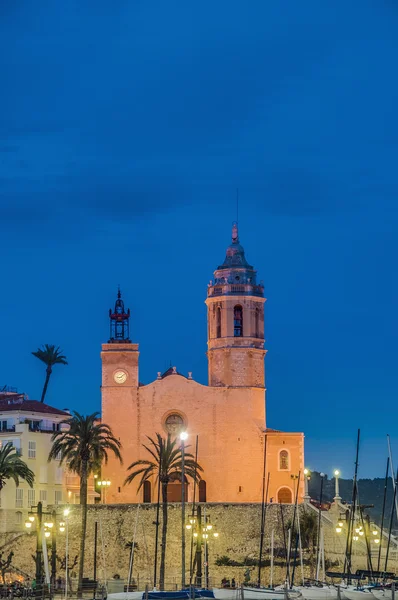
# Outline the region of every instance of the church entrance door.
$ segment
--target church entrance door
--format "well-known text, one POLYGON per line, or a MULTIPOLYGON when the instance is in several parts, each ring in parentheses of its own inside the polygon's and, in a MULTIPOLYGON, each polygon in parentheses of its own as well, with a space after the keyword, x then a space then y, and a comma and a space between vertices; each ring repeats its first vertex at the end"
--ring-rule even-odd
MULTIPOLYGON (((180 481, 175 476, 171 476, 171 480, 167 487, 167 498, 168 502, 182 502, 182 486, 180 481)), ((186 479, 185 484, 185 501, 188 502, 188 484, 186 479)))

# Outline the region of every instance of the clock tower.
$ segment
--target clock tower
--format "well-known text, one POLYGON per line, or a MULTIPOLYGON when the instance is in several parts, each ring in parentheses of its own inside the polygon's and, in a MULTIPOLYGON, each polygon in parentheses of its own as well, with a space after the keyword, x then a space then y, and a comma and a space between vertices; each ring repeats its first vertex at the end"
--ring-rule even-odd
MULTIPOLYGON (((119 289, 114 309, 109 311, 110 325, 110 338, 108 342, 102 345, 101 357, 102 363, 102 416, 103 422, 111 426, 113 432, 122 443, 125 449, 131 441, 131 423, 136 420, 136 409, 138 384, 139 345, 131 342, 129 335, 129 329, 130 309, 126 310, 119 289)), ((113 482, 107 494, 109 501, 126 501, 125 490, 122 486, 114 488, 120 478, 121 464, 110 454, 108 464, 103 466, 103 474, 113 482)))

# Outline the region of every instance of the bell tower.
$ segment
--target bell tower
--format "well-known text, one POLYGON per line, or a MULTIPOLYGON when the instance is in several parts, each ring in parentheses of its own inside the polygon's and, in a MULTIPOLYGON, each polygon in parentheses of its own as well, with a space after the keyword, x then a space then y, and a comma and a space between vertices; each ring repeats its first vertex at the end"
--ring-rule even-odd
POLYGON ((234 223, 232 229, 232 242, 227 249, 225 261, 214 271, 214 281, 209 282, 206 302, 208 323, 208 370, 209 386, 226 387, 248 387, 265 388, 265 374, 264 359, 266 352, 264 348, 264 286, 256 283, 256 271, 246 260, 243 247, 239 244, 238 225, 234 223))

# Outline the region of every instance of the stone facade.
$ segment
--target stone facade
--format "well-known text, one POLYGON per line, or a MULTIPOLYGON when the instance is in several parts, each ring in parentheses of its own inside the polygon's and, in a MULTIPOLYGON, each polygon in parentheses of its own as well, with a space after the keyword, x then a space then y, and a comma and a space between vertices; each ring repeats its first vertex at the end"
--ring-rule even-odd
MULTIPOLYGON (((129 549, 125 545, 133 541, 135 528, 138 549, 135 555, 133 578, 140 581, 140 587, 153 584, 153 574, 156 506, 150 504, 136 505, 89 505, 86 544, 85 576, 92 578, 94 569, 94 525, 98 522, 97 575, 101 581, 107 581, 109 591, 119 591, 128 575, 129 549)), ((243 581, 246 568, 259 558, 261 504, 202 504, 202 514, 206 511, 219 535, 217 539, 212 538, 208 546, 208 553, 210 585, 219 585, 222 578, 235 578, 237 583, 243 581), (222 557, 236 561, 237 566, 216 566, 222 557)), ((282 583, 286 575, 283 524, 286 532, 288 524, 293 518, 294 506, 272 504, 267 507, 263 559, 267 564, 262 570, 262 584, 269 583, 270 571, 269 567, 271 532, 274 531, 274 583, 282 583)), ((166 581, 168 589, 178 586, 181 578, 181 504, 170 504, 167 511, 169 520, 166 559, 166 581)), ((34 573, 34 563, 32 557, 35 551, 36 537, 33 533, 1 536, 1 549, 6 553, 12 549, 15 554, 13 565, 22 573, 32 577, 34 573)), ((332 570, 341 571, 344 563, 345 538, 336 534, 333 513, 322 514, 322 521, 325 534, 325 556, 328 564, 333 565, 332 570)), ((69 532, 69 554, 71 561, 79 552, 80 524, 81 519, 80 506, 71 506, 69 532)), ((362 543, 356 547, 353 557, 353 568, 366 568, 366 545, 362 543)), ((305 577, 313 577, 315 570, 315 553, 310 550, 304 552, 305 577)), ((57 553, 60 558, 65 557, 65 534, 58 534, 57 553)), ((390 551, 389 569, 395 569, 397 552, 395 542, 390 551)), ((189 573, 191 538, 187 531, 186 569, 189 573)), ((303 504, 300 508, 300 514, 304 511, 311 511, 317 516, 315 509, 311 506, 303 504)), ((257 566, 250 566, 251 580, 257 581, 257 566)), ((296 581, 300 582, 301 574, 299 561, 296 570, 296 581)), ((76 582, 77 568, 72 570, 72 580, 76 582)))
MULTIPOLYGON (((135 461, 151 457, 142 445, 157 433, 177 435, 182 428, 189 434, 189 451, 193 452, 197 437, 199 444, 198 460, 204 471, 202 475, 207 487, 202 489, 202 500, 214 502, 256 502, 261 501, 264 457, 264 447, 267 451, 266 470, 270 472, 268 497, 281 502, 293 502, 296 475, 304 470, 304 437, 302 433, 284 433, 266 428, 265 404, 264 291, 262 283, 257 283, 255 270, 247 261, 238 237, 237 225, 233 225, 232 244, 228 247, 224 262, 216 270, 207 292, 209 386, 204 386, 193 380, 191 374, 184 376, 172 368, 148 385, 139 384, 139 347, 128 338, 128 321, 130 314, 126 312, 119 293, 114 312, 110 311, 112 325, 110 342, 102 345, 102 417, 123 445, 124 468, 111 456, 108 464, 104 466, 103 475, 111 480, 112 485, 107 494, 108 503, 143 501, 143 490, 138 491, 138 481, 125 488, 126 468, 135 461)), ((156 486, 153 480, 150 501, 156 501, 156 486)), ((299 502, 304 494, 303 478, 301 479, 299 502)), ((192 485, 188 485, 188 498, 192 499, 192 485)))

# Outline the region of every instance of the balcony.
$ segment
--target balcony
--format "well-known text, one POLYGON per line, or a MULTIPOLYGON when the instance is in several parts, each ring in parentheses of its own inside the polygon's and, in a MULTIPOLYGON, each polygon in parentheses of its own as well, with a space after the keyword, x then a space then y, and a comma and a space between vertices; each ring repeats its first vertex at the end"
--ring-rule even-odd
POLYGON ((263 297, 264 293, 264 289, 262 285, 240 284, 226 284, 224 285, 217 285, 208 287, 208 296, 211 297, 225 295, 249 295, 254 296, 263 297))

